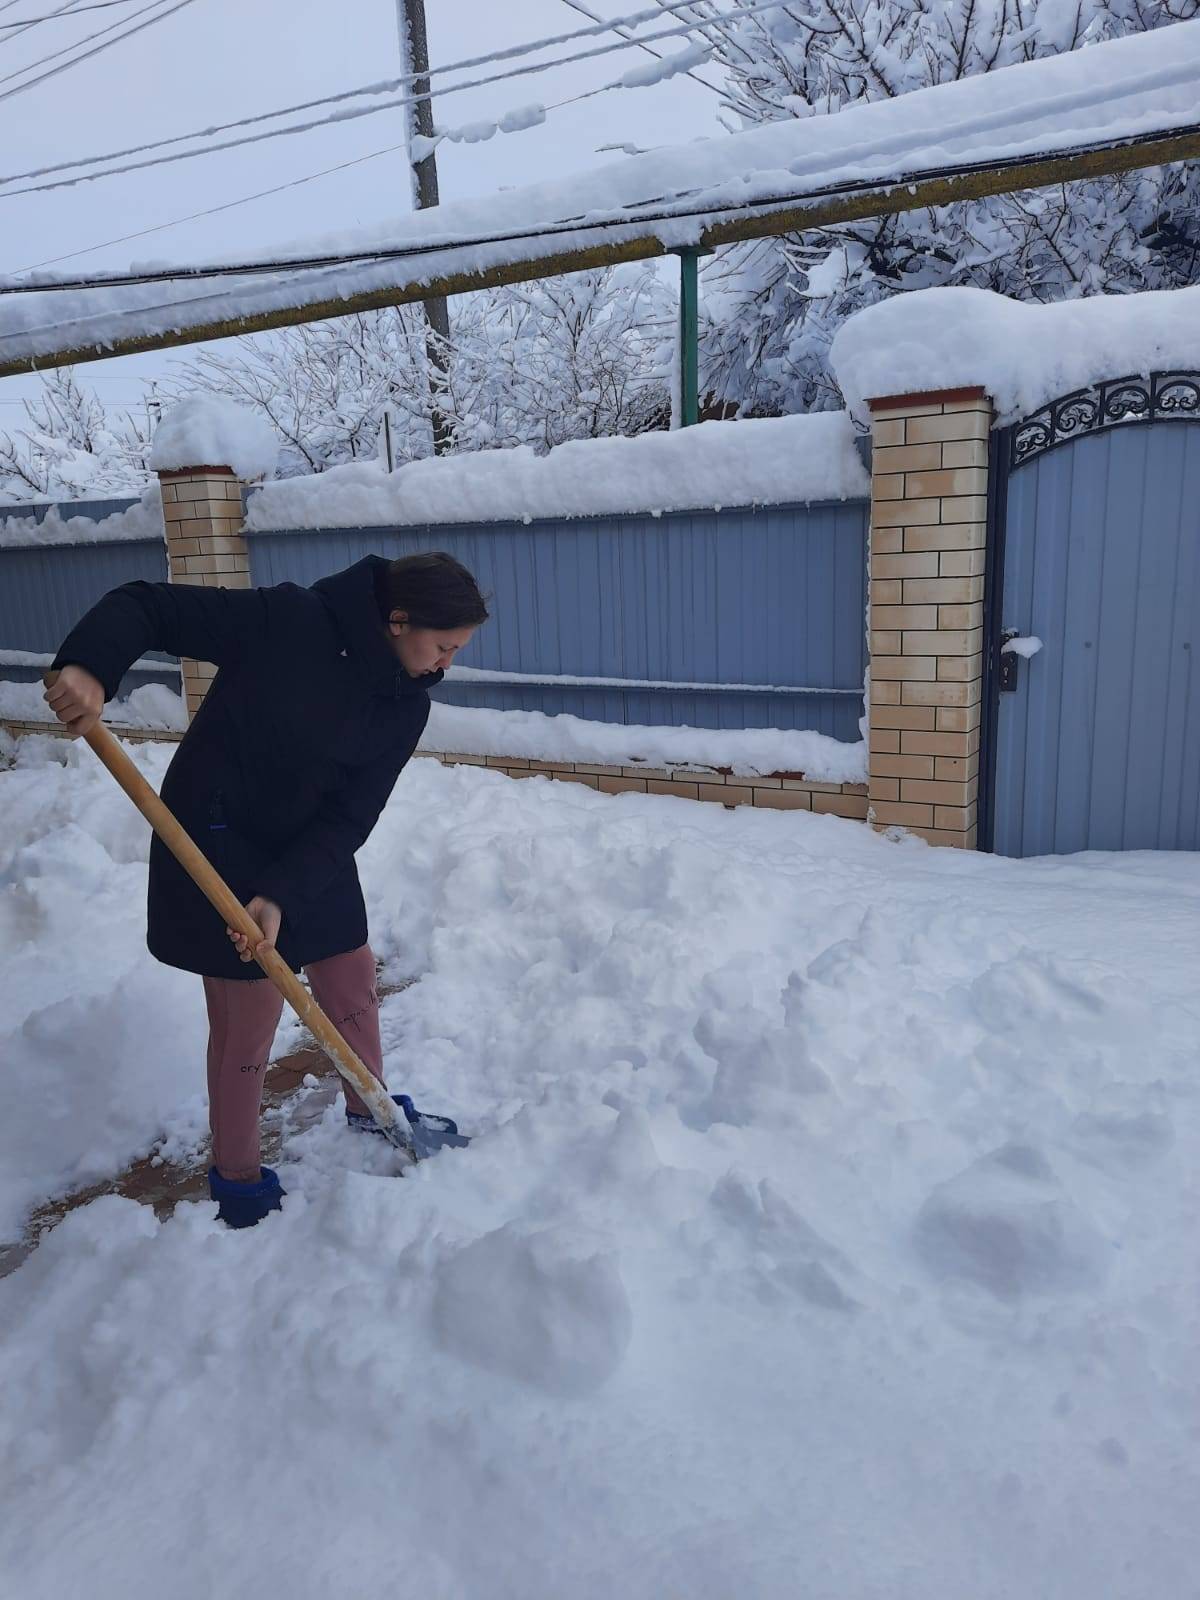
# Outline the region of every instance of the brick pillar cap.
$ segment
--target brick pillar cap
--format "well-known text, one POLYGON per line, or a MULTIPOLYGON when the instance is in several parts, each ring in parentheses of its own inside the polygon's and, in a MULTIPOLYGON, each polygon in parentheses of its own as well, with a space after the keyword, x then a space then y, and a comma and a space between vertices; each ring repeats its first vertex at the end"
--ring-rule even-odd
POLYGON ((177 479, 184 479, 196 476, 218 474, 236 477, 237 475, 231 467, 222 465, 198 465, 192 467, 159 471, 157 475, 160 480, 169 481, 177 479))
POLYGON ((906 404, 917 405, 963 402, 987 397, 985 388, 981 386, 915 392, 868 398, 867 403, 870 409, 894 409, 906 404))

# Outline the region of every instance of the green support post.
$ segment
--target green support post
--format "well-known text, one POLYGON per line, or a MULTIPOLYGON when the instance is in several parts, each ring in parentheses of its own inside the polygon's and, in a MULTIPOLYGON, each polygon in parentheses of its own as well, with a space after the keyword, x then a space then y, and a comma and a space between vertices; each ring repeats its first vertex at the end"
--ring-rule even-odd
POLYGON ((680 425, 685 427, 697 424, 699 420, 698 387, 698 262, 700 251, 693 249, 685 249, 678 252, 680 263, 680 325, 679 329, 680 389, 680 425))

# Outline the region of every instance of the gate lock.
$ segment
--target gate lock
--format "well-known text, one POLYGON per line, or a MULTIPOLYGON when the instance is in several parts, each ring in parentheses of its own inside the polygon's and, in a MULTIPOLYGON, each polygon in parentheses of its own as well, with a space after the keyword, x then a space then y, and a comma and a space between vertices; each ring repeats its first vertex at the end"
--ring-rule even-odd
POLYGON ((1000 692, 1013 692, 1017 691, 1020 656, 1015 650, 1005 651, 1002 647, 1012 639, 1020 637, 1020 629, 1004 629, 1001 635, 1001 651, 999 657, 998 683, 1000 692))

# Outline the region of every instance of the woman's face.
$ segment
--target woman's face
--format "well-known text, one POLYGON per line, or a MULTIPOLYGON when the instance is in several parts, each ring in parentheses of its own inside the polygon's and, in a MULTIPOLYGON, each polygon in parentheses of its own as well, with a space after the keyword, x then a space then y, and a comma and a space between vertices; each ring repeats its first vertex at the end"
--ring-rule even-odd
POLYGON ((471 639, 475 631, 474 627, 443 629, 418 628, 410 625, 401 611, 393 612, 388 628, 393 651, 410 677, 418 678, 437 670, 444 670, 451 665, 455 656, 471 639))

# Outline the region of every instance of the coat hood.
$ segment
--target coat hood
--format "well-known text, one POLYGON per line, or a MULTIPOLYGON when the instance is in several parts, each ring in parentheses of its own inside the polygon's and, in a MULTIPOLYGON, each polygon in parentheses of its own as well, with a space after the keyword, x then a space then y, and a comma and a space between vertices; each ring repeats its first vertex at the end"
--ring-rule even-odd
POLYGON ((311 585, 331 612, 346 652, 361 666, 376 693, 397 698, 426 691, 442 681, 444 673, 439 670, 415 679, 407 673, 392 650, 382 619, 377 594, 377 583, 388 564, 383 558, 372 555, 311 585))

